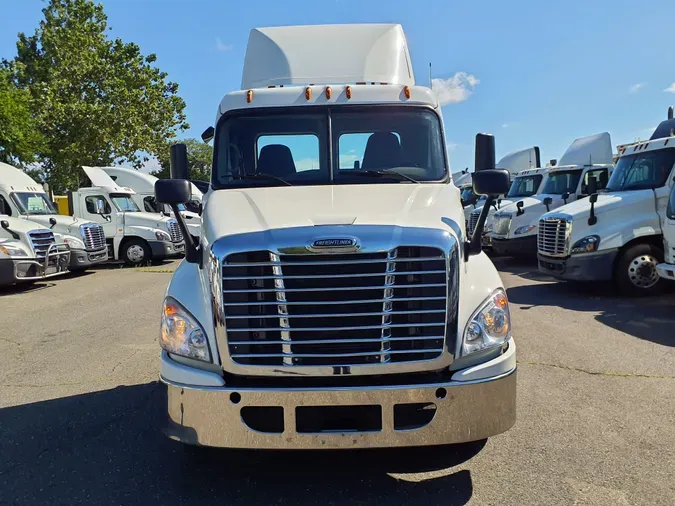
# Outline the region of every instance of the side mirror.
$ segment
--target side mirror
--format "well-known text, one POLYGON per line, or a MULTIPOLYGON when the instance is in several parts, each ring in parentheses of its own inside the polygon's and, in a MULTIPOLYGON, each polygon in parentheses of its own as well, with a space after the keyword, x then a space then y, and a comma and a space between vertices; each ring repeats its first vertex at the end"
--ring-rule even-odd
POLYGON ((215 135, 215 131, 213 126, 209 126, 201 135, 203 142, 207 143, 211 141, 214 137, 215 135))
POLYGON ((189 173, 187 153, 187 145, 180 143, 170 146, 170 175, 172 179, 177 179, 188 180, 189 173))
POLYGON ((162 204, 167 204, 171 206, 180 204, 184 204, 190 201, 191 197, 191 187, 189 181, 182 179, 160 179, 155 182, 155 197, 158 202, 162 204))
POLYGON ((101 215, 105 215, 105 204, 103 200, 100 199, 96 201, 96 208, 97 214, 101 215))
POLYGON ((519 201, 516 203, 517 211, 517 216, 524 214, 524 211, 522 210, 524 206, 524 202, 523 201, 519 201))
POLYGON ((14 239, 19 240, 20 236, 9 228, 9 223, 7 220, 4 220, 0 221, 0 226, 8 232, 14 239))
POLYGON ((50 217, 49 221, 50 225, 50 228, 52 228, 57 224, 57 220, 53 217, 50 217))
MULTIPOLYGON (((595 210, 594 208, 596 201, 597 203, 598 195, 597 193, 590 194, 589 201, 591 205, 589 217, 588 222, 589 226, 594 226, 597 222, 597 217, 595 214, 595 210)), ((590 179, 589 181, 589 187, 590 185, 590 179)))
POLYGON ((548 213, 550 210, 550 206, 552 203, 552 198, 550 197, 546 197, 543 201, 543 203, 546 207, 548 213))
POLYGON ((566 192, 562 194, 562 197, 566 205, 571 193, 568 192, 566 192))
POLYGON ((484 195, 494 197, 505 193, 508 191, 510 184, 508 171, 501 169, 485 169, 474 173, 473 178, 473 186, 474 192, 478 195, 484 195))
POLYGON ((589 176, 588 181, 587 190, 587 194, 590 195, 596 194, 598 190, 597 179, 595 176, 589 176))

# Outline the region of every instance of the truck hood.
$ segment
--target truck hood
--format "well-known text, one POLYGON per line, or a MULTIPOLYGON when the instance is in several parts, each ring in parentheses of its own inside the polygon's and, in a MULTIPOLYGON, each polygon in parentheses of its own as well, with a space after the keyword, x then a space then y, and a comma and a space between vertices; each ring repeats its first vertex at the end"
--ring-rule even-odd
POLYGON ((158 213, 138 212, 126 212, 124 215, 124 221, 127 226, 142 226, 158 228, 163 230, 167 230, 167 223, 170 218, 162 216, 158 213))
MULTIPOLYGON (((37 229, 42 229, 47 228, 36 222, 31 220, 30 221, 25 219, 0 215, 0 220, 9 222, 9 229, 19 234, 23 237, 30 231, 37 229)), ((7 231, 1 228, 3 235, 10 235, 7 231)))
POLYGON ((203 215, 206 237, 212 241, 222 236, 284 228, 329 225, 375 225, 448 229, 447 218, 460 225, 463 221, 458 189, 452 184, 401 184, 383 184, 254 188, 238 190, 220 190, 210 193, 203 215))
POLYGON ((87 220, 79 219, 75 217, 59 215, 26 215, 23 219, 33 222, 38 223, 48 228, 51 228, 50 219, 53 218, 57 221, 52 230, 56 233, 65 234, 70 234, 80 238, 79 227, 84 224, 93 223, 87 220))
MULTIPOLYGON (((643 200, 653 198, 653 192, 650 190, 635 190, 610 193, 600 193, 594 207, 594 211, 596 215, 611 211, 620 207, 627 209, 632 205, 643 200)), ((590 202, 587 197, 582 199, 572 202, 555 210, 556 213, 562 213, 571 216, 574 221, 579 220, 586 220, 590 215, 590 202)))

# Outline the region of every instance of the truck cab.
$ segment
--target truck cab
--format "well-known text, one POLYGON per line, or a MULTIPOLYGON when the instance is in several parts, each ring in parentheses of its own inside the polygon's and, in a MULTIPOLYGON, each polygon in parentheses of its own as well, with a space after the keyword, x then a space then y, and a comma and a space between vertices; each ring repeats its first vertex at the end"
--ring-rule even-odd
POLYGON ((611 137, 608 132, 574 140, 556 166, 549 169, 539 193, 520 199, 508 206, 504 206, 495 214, 492 232, 492 247, 496 254, 530 257, 537 257, 537 236, 539 219, 542 214, 574 201, 588 197, 588 185, 590 177, 595 179, 598 188, 604 188, 613 170, 611 137))
MULTIPOLYGON (((241 89, 226 94, 217 109, 211 186, 205 197, 200 245, 186 236, 186 257, 173 274, 164 300, 160 329, 160 379, 167 387, 168 435, 187 444, 260 449, 321 449, 434 445, 480 440, 507 430, 515 421, 516 363, 506 293, 498 273, 473 236, 467 239, 459 191, 450 175, 440 104, 429 88, 416 86, 402 26, 373 24, 276 27, 252 30, 248 43, 241 89)), ((478 135, 474 192, 489 195, 488 202, 509 189, 508 172, 494 169, 494 137, 478 135)), ((190 199, 185 146, 172 146, 172 178, 156 182, 157 201, 175 206, 190 199)))
POLYGON ((25 282, 35 282, 63 274, 67 272, 71 253, 68 245, 64 243, 57 243, 53 232, 48 228, 31 221, 6 215, 0 206, 0 287, 25 282))
MULTIPOLYGON (((497 202, 491 207, 484 227, 483 242, 484 246, 491 247, 491 234, 495 212, 513 203, 513 199, 530 196, 536 193, 541 185, 543 175, 528 172, 542 169, 537 169, 540 165, 540 151, 538 147, 534 147, 514 152, 506 155, 497 163, 497 167, 508 170, 514 179, 508 194, 497 197, 497 202)), ((468 233, 472 234, 480 215, 484 200, 476 206, 469 216, 468 227, 468 233)))
POLYGON ((657 272, 659 276, 665 280, 675 281, 675 185, 673 185, 668 202, 666 213, 666 218, 663 227, 663 243, 664 261, 657 265, 657 272))
POLYGON ((101 226, 104 232, 110 258, 134 266, 182 255, 184 251, 184 243, 183 236, 174 218, 169 218, 160 214, 141 211, 134 199, 135 192, 129 188, 119 186, 99 167, 83 167, 93 186, 81 188, 68 194, 69 214, 75 217, 96 222, 101 226))
POLYGON ((59 214, 56 207, 42 187, 24 172, 8 164, 0 163, 0 214, 4 214, 12 217, 24 219, 49 228, 53 234, 56 242, 66 244, 70 249, 70 259, 69 270, 74 271, 81 271, 107 260, 108 255, 103 228, 94 222, 71 216, 64 216, 59 214))
POLYGON ((571 203, 541 216, 539 227, 538 257, 540 270, 557 278, 582 281, 614 281, 621 293, 628 295, 647 295, 657 293, 661 287, 656 266, 664 261, 664 229, 669 221, 667 208, 675 174, 675 120, 670 119, 661 123, 649 140, 626 147, 620 155, 613 173, 605 188, 593 192, 591 198, 571 203))
MULTIPOLYGON (((158 213, 173 217, 173 212, 170 207, 164 204, 159 204, 156 200, 154 192, 154 186, 158 178, 149 174, 144 173, 134 169, 119 167, 100 167, 118 186, 133 189, 132 199, 141 210, 150 213, 158 213)), ((180 205, 179 210, 187 224, 191 235, 195 238, 199 238, 201 232, 200 217, 198 213, 192 212, 187 210, 184 205, 180 205)), ((193 184, 191 184, 192 193, 191 200, 193 202, 197 201, 201 203, 202 192, 193 184)))

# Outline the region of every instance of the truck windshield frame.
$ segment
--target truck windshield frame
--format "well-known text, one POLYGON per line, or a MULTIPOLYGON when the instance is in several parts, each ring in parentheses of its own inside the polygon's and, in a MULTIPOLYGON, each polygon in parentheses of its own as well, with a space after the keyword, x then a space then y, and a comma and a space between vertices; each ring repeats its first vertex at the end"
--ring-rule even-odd
POLYGON ((119 212, 140 212, 141 210, 133 200, 130 195, 126 194, 118 194, 112 193, 108 195, 113 204, 119 212))
POLYGON ((560 195, 567 193, 576 193, 578 187, 582 177, 583 169, 579 168, 580 169, 564 170, 550 172, 547 180, 542 190, 541 194, 560 195), (570 176, 565 188, 556 188, 556 186, 560 185, 559 178, 570 176))
POLYGON ((659 188, 665 185, 675 163, 675 147, 657 150, 641 152, 623 156, 619 159, 606 187, 605 192, 616 192, 659 188))
POLYGON ((448 163, 443 130, 440 119, 432 107, 421 105, 395 105, 387 104, 341 105, 263 108, 229 111, 219 119, 215 133, 212 184, 214 189, 235 189, 265 187, 363 184, 413 184, 405 176, 421 183, 447 183, 449 179, 448 163), (313 162, 309 167, 298 170, 299 160, 294 157, 287 143, 265 144, 261 150, 258 141, 263 137, 277 139, 284 135, 311 139, 311 145, 319 148, 313 152, 313 162), (364 153, 354 153, 353 160, 345 161, 345 147, 340 144, 341 136, 350 134, 363 135, 364 153), (363 173, 376 171, 383 173, 376 177, 363 177, 363 173), (246 178, 246 174, 259 174, 267 177, 246 178), (403 174, 388 177, 386 172, 403 174), (345 168, 348 163, 355 167, 345 168))
POLYGON ((513 181, 510 189, 505 198, 529 197, 536 194, 543 180, 543 175, 539 174, 533 174, 535 175, 522 176, 516 177, 513 181), (523 185, 528 183, 529 181, 533 181, 533 190, 531 191, 523 190, 523 185))
POLYGON ((37 192, 13 192, 9 195, 22 215, 47 215, 58 214, 58 212, 50 201, 45 193, 37 192), (41 198, 47 210, 46 212, 39 212, 29 209, 28 200, 31 198, 41 198))

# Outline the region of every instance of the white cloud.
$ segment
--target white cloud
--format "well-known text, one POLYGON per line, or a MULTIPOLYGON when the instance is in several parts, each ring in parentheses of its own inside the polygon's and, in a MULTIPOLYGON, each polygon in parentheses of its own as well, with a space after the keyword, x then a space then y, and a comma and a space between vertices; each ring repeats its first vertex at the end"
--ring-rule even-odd
POLYGON ((432 79, 432 88, 438 99, 441 106, 449 104, 462 102, 468 99, 471 95, 476 85, 481 81, 473 75, 463 72, 458 72, 449 78, 445 79, 440 78, 432 79))
POLYGON ((460 146, 460 144, 458 143, 449 142, 446 144, 448 151, 452 152, 457 150, 460 146))
POLYGON ((673 93, 675 93, 675 82, 673 82, 671 86, 665 89, 664 92, 673 93))
POLYGON ((508 128, 510 126, 509 123, 504 123, 500 126, 503 128, 508 128))
POLYGON ((648 85, 645 83, 638 83, 631 85, 629 88, 629 93, 636 93, 640 91, 642 89, 648 85))
POLYGON ((234 44, 225 44, 220 37, 216 37, 216 47, 218 51, 224 52, 228 52, 232 50, 234 46, 232 45, 234 44))

